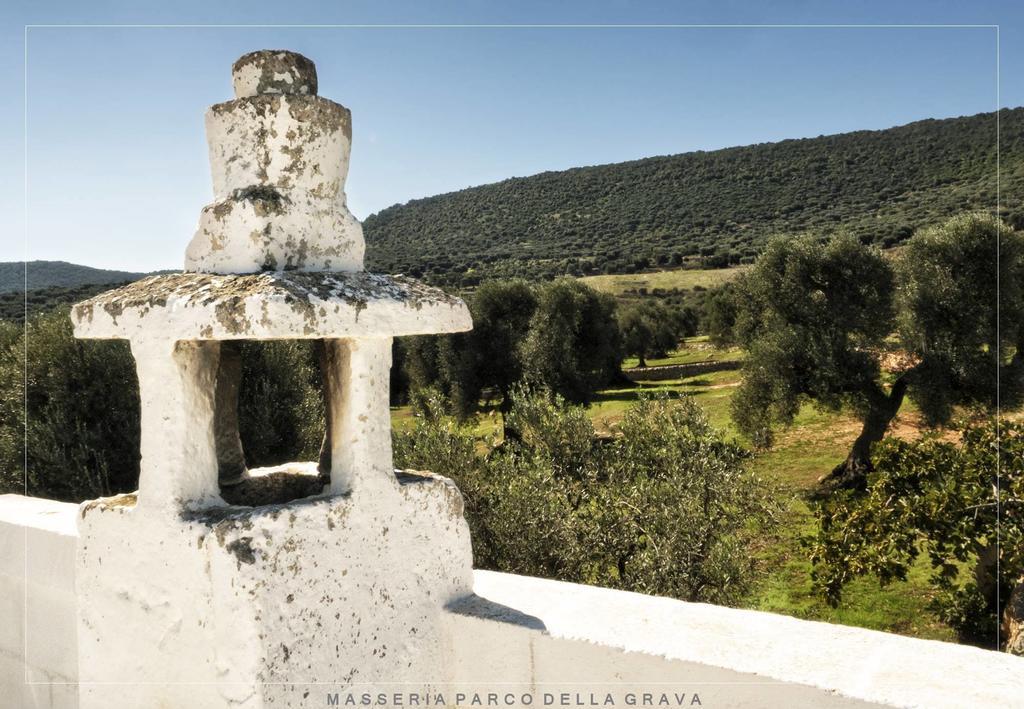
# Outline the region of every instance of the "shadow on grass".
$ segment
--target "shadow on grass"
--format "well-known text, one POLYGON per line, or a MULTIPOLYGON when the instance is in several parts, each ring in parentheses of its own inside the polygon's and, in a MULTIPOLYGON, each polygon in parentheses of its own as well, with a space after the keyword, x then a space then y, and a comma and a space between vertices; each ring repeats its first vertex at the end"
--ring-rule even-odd
POLYGON ((685 395, 696 395, 707 391, 714 383, 708 379, 694 379, 685 381, 671 380, 653 382, 638 382, 631 386, 624 386, 600 391, 594 394, 591 400, 592 404, 608 402, 635 402, 643 395, 663 394, 672 399, 677 399, 685 395))
MULTIPOLYGON (((638 400, 643 393, 652 394, 659 391, 659 388, 638 386, 633 388, 625 389, 605 390, 595 393, 591 400, 591 404, 595 404, 611 402, 634 402, 638 400)), ((673 391, 665 391, 670 398, 679 398, 680 393, 673 391)))

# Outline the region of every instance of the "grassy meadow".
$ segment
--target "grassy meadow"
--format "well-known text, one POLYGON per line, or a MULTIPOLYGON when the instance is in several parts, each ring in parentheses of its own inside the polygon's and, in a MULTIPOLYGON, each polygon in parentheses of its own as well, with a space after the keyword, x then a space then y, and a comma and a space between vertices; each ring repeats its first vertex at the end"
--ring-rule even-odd
POLYGON ((712 289, 734 278, 743 272, 748 266, 738 266, 733 268, 715 269, 681 269, 657 271, 645 273, 601 275, 583 277, 578 279, 596 290, 621 297, 645 293, 653 293, 656 288, 664 291, 681 290, 692 290, 696 288, 712 289))

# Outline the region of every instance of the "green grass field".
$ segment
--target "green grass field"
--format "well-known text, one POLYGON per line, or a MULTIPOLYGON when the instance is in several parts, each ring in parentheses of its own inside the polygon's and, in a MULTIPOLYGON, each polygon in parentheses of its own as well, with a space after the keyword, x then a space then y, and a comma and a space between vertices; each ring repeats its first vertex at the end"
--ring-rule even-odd
MULTIPOLYGON (((662 358, 648 358, 646 366, 657 366, 717 361, 726 361, 741 360, 744 356, 742 351, 739 347, 716 348, 711 345, 705 335, 697 337, 687 338, 683 346, 662 358)), ((625 370, 639 365, 636 357, 629 357, 624 360, 622 365, 625 370)))
MULTIPOLYGON (((926 558, 920 558, 905 581, 881 587, 875 578, 862 578, 848 585, 840 607, 832 608, 811 587, 811 566, 803 540, 815 532, 815 522, 807 500, 819 477, 842 461, 859 430, 859 422, 850 414, 821 411, 812 406, 802 408, 791 427, 778 432, 776 444, 770 451, 755 453, 751 463, 754 470, 780 488, 787 504, 778 532, 751 551, 762 563, 762 576, 742 607, 791 615, 795 617, 857 626, 932 639, 955 641, 954 635, 928 608, 932 593, 927 583, 930 572, 926 558)), ((730 401, 741 379, 741 372, 733 370, 709 373, 678 380, 640 382, 633 386, 606 389, 598 393, 589 409, 597 431, 612 431, 627 409, 644 393, 666 392, 672 396, 691 395, 705 410, 712 424, 727 437, 749 447, 730 420, 730 401)), ((704 338, 692 338, 683 348, 655 364, 700 361, 695 352, 718 359, 741 359, 739 350, 712 350, 704 338)), ((917 410, 909 400, 903 407, 895 427, 897 436, 917 436, 917 410)), ((484 412, 477 421, 475 432, 481 439, 498 434, 501 416, 493 412, 484 412)), ((414 419, 407 407, 392 411, 396 430, 410 425, 414 419)))
POLYGON ((638 291, 645 288, 649 294, 656 288, 668 291, 673 289, 690 290, 699 287, 710 289, 731 280, 743 272, 748 266, 738 266, 725 269, 678 269, 635 274, 622 274, 589 276, 579 279, 596 290, 620 296, 629 291, 638 291))

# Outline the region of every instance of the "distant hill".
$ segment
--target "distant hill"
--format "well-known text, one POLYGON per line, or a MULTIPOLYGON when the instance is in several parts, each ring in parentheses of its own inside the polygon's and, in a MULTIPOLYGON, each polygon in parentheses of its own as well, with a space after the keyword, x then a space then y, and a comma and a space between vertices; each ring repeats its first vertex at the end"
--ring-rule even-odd
POLYGON ((87 284, 72 286, 54 286, 29 290, 26 296, 23 291, 14 291, 0 292, 0 321, 22 322, 27 314, 33 316, 57 309, 70 309, 71 305, 123 284, 127 281, 99 284, 87 284))
MULTIPOLYGON (((93 268, 61 261, 29 261, 27 272, 28 291, 55 287, 70 288, 86 285, 117 283, 139 279, 149 274, 93 268)), ((25 262, 0 262, 0 293, 19 292, 24 290, 26 277, 25 262)))
MULTIPOLYGON (((668 156, 520 177, 393 206, 365 219, 368 269, 387 272, 401 272, 444 284, 469 285, 489 277, 547 277, 563 274, 629 273, 655 266, 694 265, 713 267, 752 261, 770 234, 846 229, 868 242, 893 246, 917 229, 964 210, 993 209, 996 201, 996 118, 994 112, 967 117, 921 121, 899 127, 668 156)), ((1024 225, 1024 108, 1001 111, 1001 164, 1003 216, 1019 227, 1024 225)))

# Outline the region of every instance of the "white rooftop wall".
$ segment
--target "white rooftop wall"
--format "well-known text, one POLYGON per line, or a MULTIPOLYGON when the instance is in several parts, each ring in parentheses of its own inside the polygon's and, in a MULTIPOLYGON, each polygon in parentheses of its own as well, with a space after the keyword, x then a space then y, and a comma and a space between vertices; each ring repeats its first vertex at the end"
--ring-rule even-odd
MULTIPOLYGON (((1024 707, 1024 659, 968 647, 768 614, 485 571, 475 571, 475 594, 451 605, 441 639, 447 666, 437 688, 448 687, 449 706, 456 691, 471 697, 473 692, 531 693, 537 706, 550 694, 556 707, 567 692, 569 702, 601 700, 611 693, 620 707, 630 693, 641 702, 643 693, 685 695, 684 707, 697 695, 703 707, 825 707, 904 706, 935 707, 1024 707)), ((75 578, 78 506, 14 495, 0 496, 0 707, 78 707, 75 578)), ((367 691, 368 686, 345 687, 316 687, 309 695, 308 706, 324 706, 326 692, 367 691)), ((397 667, 408 661, 399 650, 392 655, 397 667)), ((210 646, 231 639, 211 636, 210 646)))
POLYGON ((74 563, 78 537, 75 525, 77 505, 15 495, 1 495, 0 500, 0 707, 49 708, 77 708, 77 615, 74 582, 74 563))

